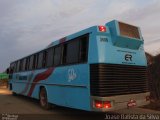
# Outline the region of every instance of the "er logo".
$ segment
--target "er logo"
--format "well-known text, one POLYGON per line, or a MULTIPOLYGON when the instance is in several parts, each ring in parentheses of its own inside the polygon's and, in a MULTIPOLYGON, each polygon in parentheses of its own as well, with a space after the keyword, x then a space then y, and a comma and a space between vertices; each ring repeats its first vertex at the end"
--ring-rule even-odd
POLYGON ((125 55, 125 60, 128 61, 132 61, 132 55, 128 54, 125 55))

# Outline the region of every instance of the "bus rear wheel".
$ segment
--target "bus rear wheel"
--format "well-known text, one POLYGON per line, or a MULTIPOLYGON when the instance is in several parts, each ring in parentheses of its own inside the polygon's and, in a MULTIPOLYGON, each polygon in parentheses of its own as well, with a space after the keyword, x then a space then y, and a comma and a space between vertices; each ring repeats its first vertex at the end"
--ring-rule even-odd
POLYGON ((40 99, 40 104, 43 109, 49 110, 51 108, 51 104, 49 103, 48 102, 47 93, 45 88, 41 88, 40 90, 39 99, 40 97, 39 101, 40 99))

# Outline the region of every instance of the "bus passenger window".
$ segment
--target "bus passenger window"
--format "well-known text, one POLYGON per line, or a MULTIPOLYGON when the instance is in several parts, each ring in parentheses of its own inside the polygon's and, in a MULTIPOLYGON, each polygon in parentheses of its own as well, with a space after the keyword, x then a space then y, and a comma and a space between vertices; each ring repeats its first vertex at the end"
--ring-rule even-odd
POLYGON ((37 68, 37 64, 38 60, 37 62, 38 58, 38 55, 36 53, 34 56, 33 65, 33 69, 36 69, 37 68))
POLYGON ((29 62, 30 60, 28 56, 26 59, 25 70, 28 70, 29 68, 29 62))
POLYGON ((54 66, 57 66, 61 64, 61 46, 56 46, 58 47, 55 47, 54 60, 54 66))
POLYGON ((84 36, 86 37, 82 37, 80 40, 80 62, 86 62, 87 61, 88 53, 88 36, 84 36))
POLYGON ((16 72, 19 72, 20 62, 21 61, 17 61, 16 66, 16 72))
POLYGON ((12 67, 11 70, 12 73, 16 72, 16 62, 12 63, 14 64, 10 64, 14 66, 12 67))
POLYGON ((22 71, 26 71, 25 70, 26 59, 27 58, 23 59, 22 66, 22 71))
POLYGON ((65 65, 66 64, 67 52, 67 44, 64 44, 63 47, 63 59, 62 64, 65 65))
POLYGON ((39 69, 42 68, 43 60, 43 52, 42 52, 38 54, 38 64, 37 68, 39 69))
POLYGON ((33 66, 33 61, 34 57, 33 54, 30 58, 29 70, 32 70, 33 66))
POLYGON ((47 59, 48 53, 47 51, 44 51, 43 54, 42 67, 45 68, 46 66, 47 59))
POLYGON ((53 66, 53 61, 54 49, 53 48, 49 48, 47 51, 47 61, 46 66, 49 67, 53 66))
POLYGON ((22 71, 23 61, 24 60, 20 60, 19 72, 20 71, 22 71))
POLYGON ((74 40, 70 42, 69 42, 67 46, 67 59, 66 60, 67 64, 78 63, 79 59, 79 41, 78 40, 74 40))

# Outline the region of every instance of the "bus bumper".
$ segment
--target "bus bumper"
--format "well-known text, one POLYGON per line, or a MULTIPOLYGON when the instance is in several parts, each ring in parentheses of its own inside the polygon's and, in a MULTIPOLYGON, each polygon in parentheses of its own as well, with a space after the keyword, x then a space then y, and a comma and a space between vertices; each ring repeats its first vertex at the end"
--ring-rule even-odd
POLYGON ((104 112, 110 111, 114 111, 127 108, 130 109, 136 107, 138 107, 146 105, 150 103, 150 98, 149 100, 150 92, 146 92, 146 93, 135 94, 129 95, 123 95, 108 97, 103 97, 91 96, 91 111, 104 112))

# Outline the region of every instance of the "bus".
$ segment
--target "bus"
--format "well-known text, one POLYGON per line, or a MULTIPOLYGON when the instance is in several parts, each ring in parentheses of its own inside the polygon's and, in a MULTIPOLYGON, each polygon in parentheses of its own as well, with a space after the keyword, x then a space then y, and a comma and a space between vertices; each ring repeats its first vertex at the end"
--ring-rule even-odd
POLYGON ((93 26, 53 42, 43 49, 37 52, 15 61, 10 64, 10 78, 9 89, 15 94, 27 96, 33 98, 38 99, 42 108, 49 109, 51 105, 55 105, 88 111, 95 111, 100 112, 113 111, 126 108, 139 107, 150 103, 150 93, 148 88, 147 71, 147 63, 143 45, 145 44, 139 27, 128 24, 115 20, 114 20, 104 25, 93 26))

